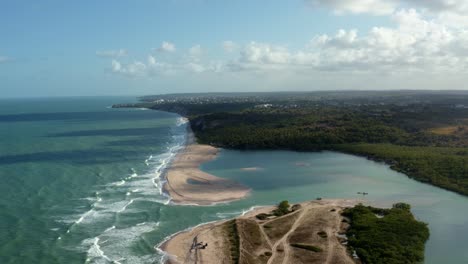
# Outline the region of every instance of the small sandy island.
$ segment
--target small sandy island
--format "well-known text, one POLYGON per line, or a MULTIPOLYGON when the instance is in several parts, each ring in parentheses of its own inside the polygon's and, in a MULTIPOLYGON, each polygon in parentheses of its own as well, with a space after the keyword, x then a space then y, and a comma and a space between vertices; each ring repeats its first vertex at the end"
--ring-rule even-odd
POLYGON ((230 180, 221 178, 215 176, 204 172, 199 169, 200 165, 215 158, 218 152, 217 148, 207 145, 196 144, 193 136, 190 132, 190 138, 187 145, 184 150, 179 153, 169 167, 165 175, 167 182, 163 188, 171 197, 173 203, 182 204, 210 205, 216 203, 233 201, 246 197, 250 191, 248 187, 230 180))
POLYGON ((199 226, 189 231, 179 233, 161 245, 160 249, 166 252, 169 256, 167 263, 173 264, 178 263, 263 263, 267 264, 294 263, 324 263, 349 264, 356 263, 346 250, 344 232, 349 227, 340 212, 345 208, 354 206, 360 201, 354 200, 321 200, 306 202, 291 206, 288 213, 280 216, 275 216, 274 211, 278 207, 261 207, 235 219, 220 221, 199 226))

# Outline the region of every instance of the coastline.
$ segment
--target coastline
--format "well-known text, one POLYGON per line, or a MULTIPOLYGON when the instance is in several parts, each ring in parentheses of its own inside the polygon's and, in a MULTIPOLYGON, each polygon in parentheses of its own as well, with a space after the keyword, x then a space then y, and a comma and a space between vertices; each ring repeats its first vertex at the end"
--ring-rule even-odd
POLYGON ((164 174, 165 181, 163 189, 169 196, 173 204, 184 205, 201 205, 205 206, 210 205, 238 200, 248 196, 251 190, 247 187, 231 180, 220 178, 202 171, 199 167, 204 163, 215 159, 219 151, 218 149, 212 146, 199 144, 196 142, 194 134, 188 125, 187 130, 187 140, 184 148, 179 151, 169 165, 164 174))

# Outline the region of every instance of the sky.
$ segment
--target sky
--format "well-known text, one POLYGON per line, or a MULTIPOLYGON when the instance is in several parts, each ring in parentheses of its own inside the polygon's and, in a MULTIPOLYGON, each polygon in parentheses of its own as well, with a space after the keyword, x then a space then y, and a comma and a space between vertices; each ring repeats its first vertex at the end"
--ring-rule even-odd
POLYGON ((426 89, 468 89, 468 0, 228 0, 224 1, 194 0, 141 0, 137 1, 109 0, 84 0, 78 1, 56 0, 31 1, 22 0, 8 1, 0 1, 0 97, 40 97, 63 96, 130 95, 193 92, 280 91, 426 89))

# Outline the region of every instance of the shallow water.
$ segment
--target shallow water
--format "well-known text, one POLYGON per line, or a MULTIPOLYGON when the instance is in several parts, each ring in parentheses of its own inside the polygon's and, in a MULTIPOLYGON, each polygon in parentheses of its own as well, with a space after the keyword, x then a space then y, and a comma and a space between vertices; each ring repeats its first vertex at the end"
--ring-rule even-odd
POLYGON ((110 109, 105 107, 115 103, 130 102, 134 98, 73 98, 0 101, 0 234, 0 263, 112 263, 158 263, 163 256, 152 248, 171 234, 204 222, 233 217, 257 205, 269 205, 285 199, 296 202, 322 197, 333 198, 361 198, 356 193, 361 191, 370 192, 364 199, 381 206, 389 206, 394 202, 403 201, 411 203, 418 218, 430 224, 431 238, 427 245, 426 263, 467 263, 468 253, 464 250, 468 244, 468 199, 459 195, 417 182, 391 170, 387 166, 354 156, 332 152, 314 153, 302 153, 282 151, 260 151, 246 152, 222 150, 218 158, 202 166, 205 171, 239 181, 253 188, 252 194, 246 199, 228 204, 206 207, 170 205, 166 196, 160 192, 160 173, 184 141, 186 125, 178 115, 163 112, 133 109, 110 109))

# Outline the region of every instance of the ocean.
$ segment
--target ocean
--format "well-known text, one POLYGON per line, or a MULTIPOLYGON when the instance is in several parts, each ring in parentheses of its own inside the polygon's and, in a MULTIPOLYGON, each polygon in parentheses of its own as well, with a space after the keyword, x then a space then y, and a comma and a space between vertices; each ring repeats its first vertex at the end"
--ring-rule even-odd
POLYGON ((165 256, 154 248, 172 234, 205 222, 234 217, 256 206, 275 204, 284 199, 295 202, 321 198, 360 198, 378 206, 387 206, 400 201, 411 203, 416 217, 429 224, 431 235, 426 248, 426 263, 467 263, 468 253, 465 249, 468 244, 468 199, 463 196, 412 180, 404 175, 390 170, 388 166, 355 156, 333 152, 301 153, 286 151, 244 151, 222 150, 218 158, 203 165, 202 169, 212 174, 241 182, 253 189, 252 194, 245 199, 227 204, 203 207, 173 205, 161 189, 163 182, 161 174, 174 156, 183 146, 186 139, 186 121, 176 114, 142 109, 111 109, 112 104, 136 101, 133 97, 84 97, 78 98, 34 99, 0 99, 0 263, 160 263, 165 256), (369 192, 368 197, 360 197, 357 192, 369 192), (256 170, 243 170, 254 166, 256 170))

